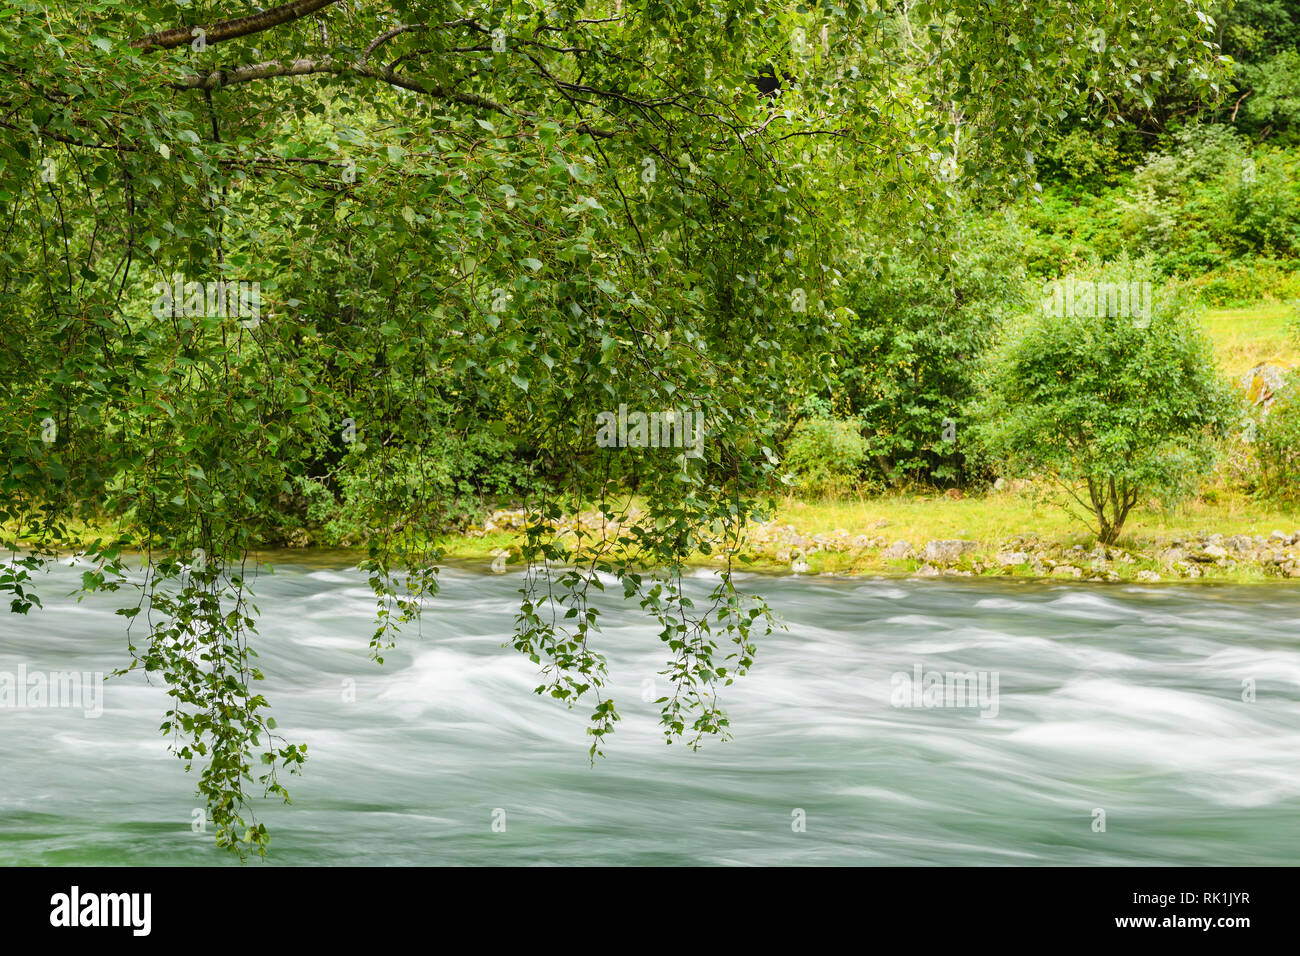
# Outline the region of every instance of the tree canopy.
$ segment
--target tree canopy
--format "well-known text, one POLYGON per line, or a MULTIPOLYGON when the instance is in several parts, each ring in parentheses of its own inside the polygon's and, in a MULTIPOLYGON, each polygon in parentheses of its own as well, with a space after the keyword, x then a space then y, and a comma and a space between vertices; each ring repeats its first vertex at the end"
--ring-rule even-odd
POLYGON ((726 564, 707 607, 694 607, 681 588, 685 557, 736 538, 758 505, 752 492, 774 465, 770 432, 796 381, 822 378, 834 363, 828 336, 844 318, 844 264, 914 244, 940 260, 948 256, 944 209, 962 189, 995 199, 1033 189, 1035 151, 1065 115, 1118 124, 1169 82, 1213 98, 1222 78, 1211 1, 859 0, 845 5, 647 0, 491 2, 301 0, 264 9, 247 2, 9 2, 0 15, 0 457, 0 516, 17 559, 0 574, 18 612, 40 605, 32 577, 78 520, 120 529, 89 548, 83 589, 139 591, 125 606, 132 664, 163 678, 175 703, 162 726, 198 777, 222 845, 264 849, 267 831, 250 816, 250 794, 303 763, 305 748, 280 738, 256 687, 255 608, 245 563, 271 540, 290 498, 346 482, 369 518, 368 570, 377 601, 376 658, 436 588, 437 540, 449 494, 430 449, 481 428, 528 449, 528 540, 515 646, 539 666, 544 694, 590 707, 594 756, 618 719, 598 645, 597 593, 611 577, 661 623, 671 689, 661 702, 665 735, 695 741, 728 729, 717 690, 749 667, 770 619, 762 602, 740 593, 726 564), (598 446, 598 416, 623 406, 644 411, 699 410, 707 423, 701 457, 598 446), (605 540, 560 536, 555 525, 574 504, 594 504, 619 530, 605 540), (225 282, 245 293, 237 304, 221 296, 225 282), (625 514, 629 490, 645 509, 625 514), (126 560, 144 553, 143 578, 126 560))

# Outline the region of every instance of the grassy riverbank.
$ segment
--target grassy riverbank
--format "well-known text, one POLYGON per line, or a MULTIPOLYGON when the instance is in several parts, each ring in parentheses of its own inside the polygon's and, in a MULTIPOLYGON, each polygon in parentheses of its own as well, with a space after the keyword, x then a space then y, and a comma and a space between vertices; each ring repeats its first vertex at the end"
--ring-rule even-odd
MULTIPOLYGON (((1255 501, 1240 495, 1219 495, 1213 503, 1198 499, 1166 512, 1154 503, 1136 510, 1119 542, 1103 554, 1085 525, 1032 489, 953 499, 941 494, 912 494, 869 498, 805 501, 789 498, 779 502, 769 520, 755 525, 733 557, 756 569, 789 571, 802 556, 812 573, 985 574, 1000 576, 1098 578, 1102 580, 1174 579, 1261 580, 1300 576, 1300 509, 1255 501), (931 546, 930 542, 965 542, 961 545, 931 546)), ((493 515, 486 532, 478 529, 443 541, 449 557, 490 561, 493 552, 510 548, 514 562, 522 537, 516 528, 522 514, 506 510, 493 515)), ((718 567, 720 556, 699 554, 695 564, 718 567)))
MULTIPOLYGON (((1122 580, 1215 580, 1254 581, 1300 578, 1300 507, 1257 500, 1241 494, 1217 492, 1211 500, 1196 498, 1166 511, 1153 501, 1136 509, 1117 545, 1102 552, 1084 524, 1036 488, 1021 488, 958 498, 932 492, 810 501, 788 498, 776 502, 768 520, 753 525, 733 557, 738 567, 789 572, 797 560, 807 560, 809 573, 933 575, 946 574, 1122 580), (958 542, 962 545, 930 546, 931 542, 958 542)), ((523 511, 499 510, 482 526, 439 541, 449 559, 489 565, 495 552, 509 550, 508 567, 518 566, 523 511)), ((308 561, 323 551, 336 552, 332 543, 313 541, 308 547, 277 550, 277 560, 308 561)), ((107 527, 71 526, 64 546, 70 551, 108 533, 107 527)), ((692 563, 702 567, 719 567, 721 556, 698 553, 692 563)), ((597 524, 593 516, 584 516, 586 525, 597 524)))

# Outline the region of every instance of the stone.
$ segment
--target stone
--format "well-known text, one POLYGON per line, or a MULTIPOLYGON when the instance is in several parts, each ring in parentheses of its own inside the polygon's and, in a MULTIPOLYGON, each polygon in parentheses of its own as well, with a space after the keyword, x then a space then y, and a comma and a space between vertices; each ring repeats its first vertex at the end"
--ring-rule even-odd
POLYGON ((941 571, 938 569, 928 564, 924 564, 916 571, 916 575, 920 577, 937 577, 941 575, 941 571))
POLYGON ((1210 544, 1205 548, 1190 555, 1192 561, 1203 563, 1214 563, 1222 560, 1227 557, 1227 551, 1222 547, 1214 544, 1210 544))
POLYGON ((1157 572, 1150 570, 1142 570, 1137 573, 1136 578, 1139 582, 1150 583, 1158 582, 1162 579, 1157 572))
POLYGON ((959 539, 945 539, 943 540, 934 540, 927 543, 924 550, 924 557, 927 561, 944 562, 954 562, 962 555, 977 550, 979 546, 977 542, 959 539))
POLYGON ((1180 548, 1168 548, 1160 553, 1158 557, 1159 562, 1166 566, 1170 566, 1186 560, 1186 552, 1180 548))
POLYGON ((1000 552, 996 557, 997 563, 1002 566, 1006 567, 1026 564, 1030 561, 1028 553, 1021 551, 1013 551, 1009 552, 1000 552))
POLYGON ((1083 576, 1083 572, 1080 568, 1069 565, 1058 565, 1052 569, 1052 577, 1063 577, 1080 578, 1083 576))
POLYGON ((1252 540, 1249 536, 1241 535, 1234 535, 1227 538, 1225 544, 1229 550, 1239 553, 1243 553, 1250 550, 1253 546, 1252 540))
POLYGON ((904 540, 896 541, 882 552, 882 558, 886 560, 903 560, 910 556, 912 549, 910 543, 904 540))

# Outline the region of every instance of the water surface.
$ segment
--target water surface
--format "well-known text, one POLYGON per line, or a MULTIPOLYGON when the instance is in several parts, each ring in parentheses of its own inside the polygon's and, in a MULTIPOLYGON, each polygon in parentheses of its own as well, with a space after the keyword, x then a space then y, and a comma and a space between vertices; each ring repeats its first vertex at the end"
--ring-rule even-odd
MULTIPOLYGON (((656 722, 665 659, 653 623, 606 591, 603 644, 623 719, 594 768, 587 760, 586 710, 535 696, 536 669, 508 646, 520 577, 449 568, 419 632, 406 633, 381 667, 366 659, 374 598, 356 570, 298 566, 257 577, 263 688, 284 736, 310 746, 305 774, 289 780, 293 807, 262 801, 257 813, 273 832, 271 864, 973 864, 1272 865, 1300 862, 1300 589, 1293 586, 1132 586, 812 577, 749 578, 790 627, 762 641, 755 670, 723 693, 736 739, 694 751, 664 743, 656 722), (995 707, 899 707, 890 702, 896 673, 914 674, 974 672, 999 680, 995 707)), ((137 673, 109 680, 97 720, 72 709, 0 709, 0 864, 221 864, 229 862, 207 834, 193 833, 194 783, 157 731, 169 698, 137 673)), ((125 660, 121 594, 67 599, 80 571, 66 566, 39 581, 45 607, 25 618, 0 614, 0 672, 110 671, 125 660)), ((691 586, 702 595, 710 585, 703 573, 691 586)))

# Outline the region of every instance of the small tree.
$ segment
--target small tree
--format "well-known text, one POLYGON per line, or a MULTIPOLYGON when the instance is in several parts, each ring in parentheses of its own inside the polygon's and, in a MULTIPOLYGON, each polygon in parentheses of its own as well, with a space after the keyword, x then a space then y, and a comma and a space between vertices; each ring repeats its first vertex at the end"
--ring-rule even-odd
POLYGON ((1102 544, 1115 543, 1129 514, 1145 494, 1171 499, 1189 492, 1212 465, 1212 437, 1229 413, 1228 389, 1216 374, 1208 342, 1186 317, 1187 299, 1163 294, 1155 301, 1126 294, 1152 288, 1127 273, 1096 280, 1068 280, 1065 293, 1049 288, 1041 311, 1015 331, 989 364, 976 435, 993 464, 1025 473, 1042 474, 1054 480, 1082 507, 1102 544), (1116 286, 1123 286, 1125 295, 1114 295, 1116 286))

